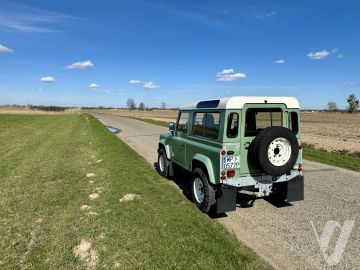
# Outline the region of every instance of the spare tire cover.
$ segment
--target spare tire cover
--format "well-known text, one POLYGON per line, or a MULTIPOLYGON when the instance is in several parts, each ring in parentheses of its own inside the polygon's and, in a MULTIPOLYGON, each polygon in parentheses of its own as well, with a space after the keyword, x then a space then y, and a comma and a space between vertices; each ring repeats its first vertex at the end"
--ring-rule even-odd
POLYGON ((274 176, 279 176, 287 173, 291 171, 297 159, 299 151, 297 138, 291 130, 287 128, 278 126, 274 126, 266 128, 259 132, 252 142, 249 149, 249 157, 254 166, 265 173, 274 176))

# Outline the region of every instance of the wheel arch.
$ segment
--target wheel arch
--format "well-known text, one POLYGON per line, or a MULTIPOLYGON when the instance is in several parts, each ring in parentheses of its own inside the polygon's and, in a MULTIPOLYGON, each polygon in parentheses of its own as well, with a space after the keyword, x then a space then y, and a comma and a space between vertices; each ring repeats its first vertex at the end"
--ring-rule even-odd
POLYGON ((212 184, 216 184, 213 165, 210 159, 207 157, 201 154, 197 154, 193 157, 191 165, 191 171, 198 167, 204 170, 207 175, 209 180, 212 184))
POLYGON ((166 155, 169 160, 171 159, 170 151, 170 147, 168 143, 163 139, 161 139, 158 145, 158 149, 162 149, 161 148, 165 149, 166 155))

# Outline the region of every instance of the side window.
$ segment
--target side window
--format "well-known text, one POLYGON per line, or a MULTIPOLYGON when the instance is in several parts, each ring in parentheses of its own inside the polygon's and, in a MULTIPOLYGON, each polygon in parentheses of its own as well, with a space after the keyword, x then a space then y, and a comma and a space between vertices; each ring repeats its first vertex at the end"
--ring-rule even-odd
POLYGON ((227 128, 227 137, 230 138, 236 138, 238 135, 239 116, 237 113, 236 113, 230 113, 228 117, 227 128))
POLYGON ((220 113, 208 112, 210 113, 195 113, 194 116, 193 129, 193 134, 215 139, 218 138, 219 133, 220 121, 220 113))
POLYGON ((296 112, 290 112, 289 117, 289 129, 291 129, 294 134, 298 134, 299 130, 299 128, 298 113, 296 112))
POLYGON ((220 113, 206 113, 205 132, 204 136, 210 138, 216 139, 218 138, 220 123, 220 113))
POLYGON ((253 109, 249 109, 246 111, 245 128, 245 136, 256 136, 259 132, 267 127, 274 126, 282 126, 282 111, 280 108, 276 108, 260 109, 255 108, 253 109))
POLYGON ((203 136, 204 132, 204 121, 206 114, 204 113, 195 113, 194 116, 193 128, 192 128, 194 136, 195 135, 199 135, 203 136))
POLYGON ((188 123, 189 113, 187 112, 180 112, 180 114, 178 118, 177 126, 176 127, 176 131, 185 132, 187 131, 188 123))

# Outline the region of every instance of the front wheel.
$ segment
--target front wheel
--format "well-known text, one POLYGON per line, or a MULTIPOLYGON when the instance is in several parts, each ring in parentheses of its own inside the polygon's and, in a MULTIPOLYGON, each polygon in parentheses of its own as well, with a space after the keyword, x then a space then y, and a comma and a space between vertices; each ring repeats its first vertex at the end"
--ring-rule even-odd
POLYGON ((158 152, 158 166, 157 166, 159 174, 167 178, 169 175, 169 161, 167 158, 165 150, 162 147, 158 152))
POLYGON ((191 188, 193 201, 197 205, 200 210, 206 213, 210 212, 212 206, 216 203, 215 192, 214 188, 209 184, 207 175, 206 174, 202 169, 198 168, 197 168, 193 171, 192 176, 192 184, 191 188))

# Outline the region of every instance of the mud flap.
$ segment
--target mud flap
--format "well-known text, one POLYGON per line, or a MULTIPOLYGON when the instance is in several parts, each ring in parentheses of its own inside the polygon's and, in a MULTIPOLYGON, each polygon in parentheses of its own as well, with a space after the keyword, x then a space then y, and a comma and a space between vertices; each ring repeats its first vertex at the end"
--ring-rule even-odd
POLYGON ((287 182, 287 197, 286 201, 289 202, 299 201, 304 200, 304 176, 299 176, 292 179, 287 182))
POLYGON ((236 210, 237 189, 234 187, 226 185, 221 185, 221 188, 219 192, 219 196, 216 201, 215 208, 216 213, 219 214, 236 210))

